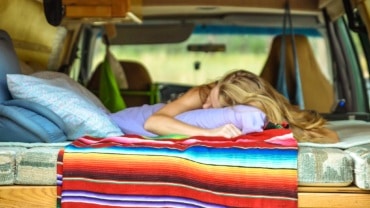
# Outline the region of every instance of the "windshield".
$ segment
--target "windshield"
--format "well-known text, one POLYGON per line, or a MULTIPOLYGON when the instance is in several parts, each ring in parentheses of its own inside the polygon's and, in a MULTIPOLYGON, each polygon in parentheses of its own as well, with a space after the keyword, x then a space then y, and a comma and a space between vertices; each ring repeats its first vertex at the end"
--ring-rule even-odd
MULTIPOLYGON (((236 69, 245 69, 260 75, 267 58, 273 38, 281 31, 273 30, 267 30, 259 31, 255 29, 248 28, 241 30, 239 26, 236 33, 229 25, 226 32, 222 32, 209 29, 205 32, 196 27, 192 35, 186 41, 175 44, 156 44, 134 45, 113 45, 110 47, 111 51, 118 60, 132 60, 140 62, 147 68, 153 81, 159 83, 171 83, 193 85, 197 85, 212 81, 223 75, 228 71, 236 69), (226 46, 224 51, 211 52, 199 51, 189 51, 188 46, 192 44, 207 44, 211 45, 220 44, 226 46)), ((328 55, 326 43, 324 38, 317 33, 308 37, 315 52, 317 60, 322 70, 329 80, 331 81, 328 63, 328 55)), ((104 46, 100 40, 98 40, 97 48, 99 49, 95 57, 93 67, 102 61, 104 54, 104 46)))

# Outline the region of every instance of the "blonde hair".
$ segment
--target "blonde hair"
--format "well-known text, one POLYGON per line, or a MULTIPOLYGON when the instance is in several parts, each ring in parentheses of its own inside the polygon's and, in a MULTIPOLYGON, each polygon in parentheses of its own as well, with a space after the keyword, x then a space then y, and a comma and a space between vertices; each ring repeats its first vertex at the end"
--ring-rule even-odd
POLYGON ((291 105, 287 99, 273 88, 270 84, 260 77, 250 72, 243 70, 238 70, 228 74, 218 81, 204 86, 201 92, 201 98, 204 99, 205 95, 209 93, 210 88, 216 84, 219 86, 219 101, 222 106, 231 106, 239 104, 242 104, 256 107, 265 113, 269 122, 280 124, 287 122, 293 133, 295 138, 300 142, 308 141, 311 142, 319 142, 325 137, 325 132, 324 125, 326 124, 326 120, 321 115, 315 111, 305 110, 300 110, 297 106, 291 105))

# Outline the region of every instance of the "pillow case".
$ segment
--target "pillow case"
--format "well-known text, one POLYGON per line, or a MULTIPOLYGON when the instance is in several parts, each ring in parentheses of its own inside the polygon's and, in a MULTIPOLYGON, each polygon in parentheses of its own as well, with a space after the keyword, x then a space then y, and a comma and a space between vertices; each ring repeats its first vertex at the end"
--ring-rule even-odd
POLYGON ((68 89, 80 95, 82 100, 83 99, 86 101, 91 102, 91 104, 95 105, 100 108, 104 110, 105 112, 109 112, 109 111, 97 97, 91 92, 83 86, 71 78, 67 75, 63 73, 50 71, 43 71, 41 72, 37 72, 30 75, 32 76, 43 79, 54 80, 54 79, 61 80, 57 82, 63 83, 65 89, 68 89))
POLYGON ((71 89, 68 82, 63 79, 54 79, 48 80, 26 75, 14 74, 10 75, 7 75, 8 86, 12 96, 16 99, 24 99, 43 105, 51 110, 61 117, 66 126, 67 136, 70 141, 86 135, 97 137, 118 136, 123 134, 118 127, 113 123, 105 112, 82 96, 71 89))
POLYGON ((65 125, 61 118, 49 109, 37 103, 24 100, 13 99, 0 103, 0 142, 25 142, 29 143, 40 142, 50 143, 51 142, 64 142, 67 138, 65 134, 65 125))
MULTIPOLYGON (((258 109, 253 107, 242 105, 237 105, 223 108, 199 109, 185 112, 175 117, 177 119, 188 124, 204 128, 215 128, 231 123, 241 130, 243 134, 254 132, 261 132, 265 125, 267 119, 264 113, 258 109)), ((165 104, 157 104, 153 105, 145 105, 138 107, 133 107, 114 113, 110 114, 111 119, 116 122, 116 123, 125 134, 137 134, 145 136, 158 136, 150 132, 149 132, 144 129, 144 123, 148 117, 161 108, 165 104)))

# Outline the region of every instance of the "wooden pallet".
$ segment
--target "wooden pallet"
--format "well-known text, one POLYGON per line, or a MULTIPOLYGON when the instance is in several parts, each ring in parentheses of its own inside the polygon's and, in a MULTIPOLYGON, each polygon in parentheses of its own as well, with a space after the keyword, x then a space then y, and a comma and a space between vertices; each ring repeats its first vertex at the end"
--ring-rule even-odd
MULTIPOLYGON (((299 187, 298 202, 300 208, 349 208, 347 207, 356 208, 370 208, 370 191, 361 190, 353 186, 348 187, 299 187)), ((56 186, 0 186, 0 208, 52 208, 56 207, 56 186)))

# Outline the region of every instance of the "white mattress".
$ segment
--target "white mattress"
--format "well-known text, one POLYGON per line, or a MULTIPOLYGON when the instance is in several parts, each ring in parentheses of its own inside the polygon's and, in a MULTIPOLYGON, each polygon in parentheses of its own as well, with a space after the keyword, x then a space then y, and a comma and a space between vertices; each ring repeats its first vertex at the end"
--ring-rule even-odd
POLYGON ((2 147, 0 150, 0 185, 10 185, 14 184, 15 179, 16 163, 16 154, 21 151, 25 149, 25 148, 12 147, 8 148, 2 147))
POLYGON ((26 143, 17 143, 5 142, 0 144, 0 185, 54 185, 56 184, 56 172, 57 158, 59 150, 64 147, 67 143, 55 143, 51 144, 41 143, 34 143, 30 144, 26 143))
MULTIPOLYGON (((0 144, 0 185, 9 185, 13 184, 30 185, 56 185, 56 167, 58 151, 64 145, 46 144, 34 145, 24 144, 16 144, 6 146, 7 143, 0 144)), ((345 186, 351 184, 353 180, 353 166, 352 159, 349 154, 339 149, 331 148, 322 148, 300 147, 298 158, 298 180, 300 185, 319 186, 345 186)))
POLYGON ((354 182, 359 188, 367 190, 370 190, 370 144, 365 144, 367 145, 362 145, 350 148, 344 151, 347 152, 353 158, 354 162, 354 172, 355 178, 354 182))
POLYGON ((328 127, 329 128, 337 132, 340 139, 339 143, 329 144, 322 144, 306 142, 304 143, 299 143, 299 147, 318 147, 323 148, 325 147, 330 148, 334 148, 347 149, 356 146, 370 143, 370 122, 363 121, 359 120, 343 120, 341 121, 333 121, 329 122, 328 127))
POLYGON ((298 179, 299 185, 308 186, 346 186, 350 185, 353 181, 353 161, 349 154, 340 149, 334 148, 327 148, 305 147, 300 147, 298 157, 298 179))

